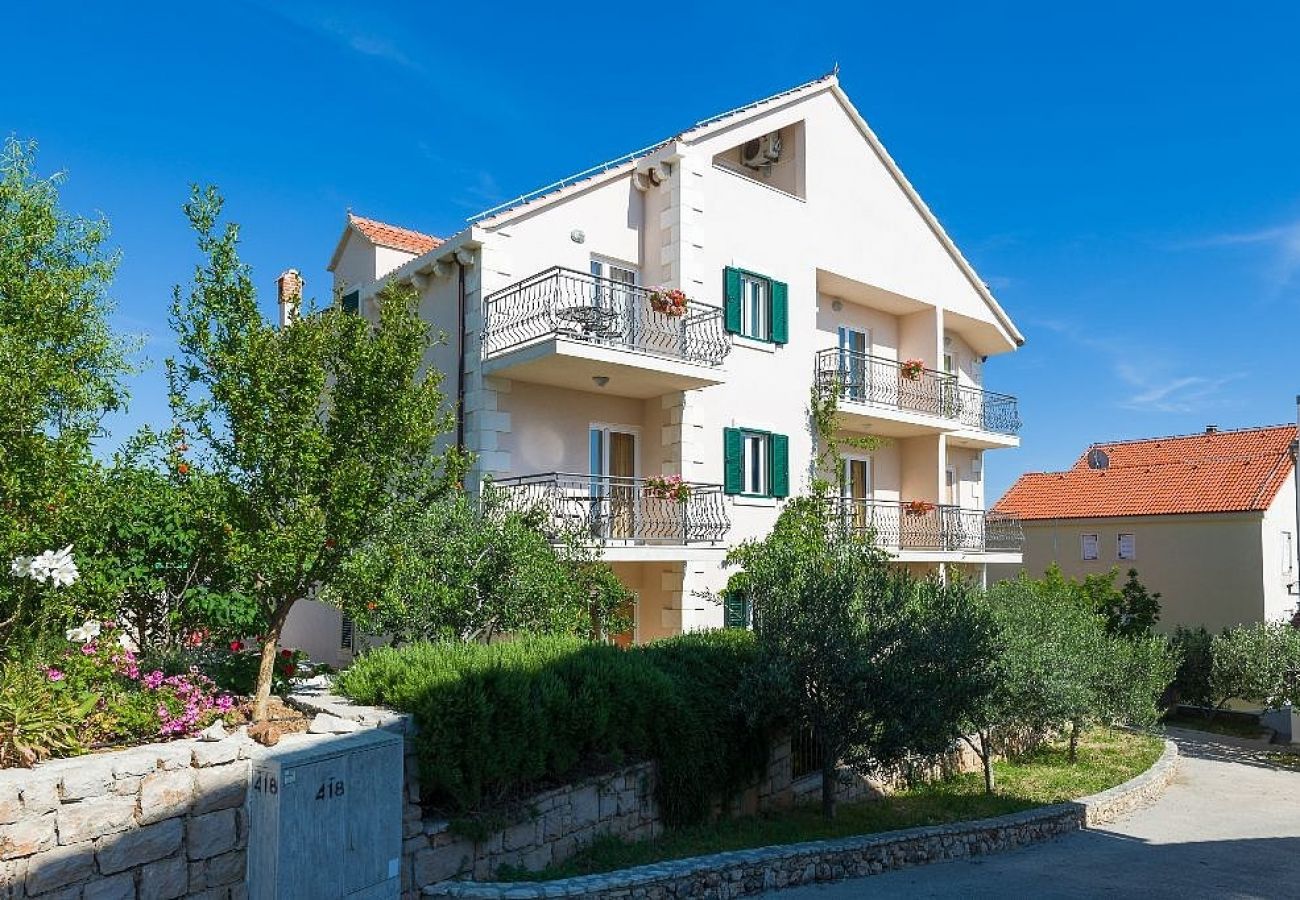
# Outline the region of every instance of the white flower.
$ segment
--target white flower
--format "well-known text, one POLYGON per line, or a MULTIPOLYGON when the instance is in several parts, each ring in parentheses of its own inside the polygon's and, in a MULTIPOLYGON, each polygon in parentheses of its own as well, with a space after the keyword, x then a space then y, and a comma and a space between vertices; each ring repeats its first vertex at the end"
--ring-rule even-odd
POLYGON ((27 556, 16 556, 11 563, 11 572, 15 577, 22 578, 31 577, 33 557, 27 556))
POLYGON ((76 564, 71 555, 72 545, 68 545, 57 553, 53 554, 47 567, 47 575, 53 586, 58 587, 70 586, 78 579, 79 573, 76 564))
POLYGON ((70 641, 78 641, 82 643, 87 643, 100 635, 101 631, 101 626, 100 622, 92 620, 84 622, 82 626, 72 629, 65 632, 65 638, 70 641))

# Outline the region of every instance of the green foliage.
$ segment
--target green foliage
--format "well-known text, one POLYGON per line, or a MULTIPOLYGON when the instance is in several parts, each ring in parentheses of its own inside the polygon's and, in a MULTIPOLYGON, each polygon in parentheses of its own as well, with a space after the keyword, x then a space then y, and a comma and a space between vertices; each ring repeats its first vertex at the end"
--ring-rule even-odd
POLYGON ((57 690, 42 673, 18 660, 11 660, 0 666, 0 769, 18 766, 29 767, 46 758, 69 756, 84 752, 84 746, 78 734, 78 726, 89 710, 78 707, 73 698, 57 690))
MULTIPOLYGON (((110 303, 106 294, 117 260, 103 249, 108 225, 71 215, 59 207, 58 178, 42 179, 35 174, 35 145, 8 140, 0 153, 0 559, 6 566, 15 555, 29 555, 78 540, 81 484, 91 469, 90 444, 104 415, 124 405, 129 346, 109 328, 110 303)), ((28 594, 5 578, 0 578, 0 644, 10 639, 14 629, 39 624, 32 604, 18 605, 28 594)), ((75 614, 77 591, 42 597, 41 621, 58 630, 75 614)))
POLYGON ((1087 574, 1082 580, 1066 578, 1054 562, 1048 569, 1041 582, 1052 589, 1070 592, 1082 603, 1105 618, 1108 633, 1130 637, 1148 636, 1159 619, 1161 593, 1150 593, 1139 580, 1137 569, 1129 569, 1124 586, 1117 588, 1115 582, 1119 575, 1119 567, 1112 567, 1108 573, 1087 574))
POLYGON ((1212 639, 1210 634, 1204 627, 1190 628, 1179 626, 1170 640, 1171 647, 1181 660, 1173 683, 1175 702, 1198 706, 1214 706, 1212 639))
POLYGON ((418 729, 416 740, 426 798, 456 813, 480 813, 538 786, 644 759, 658 762, 657 794, 664 820, 674 825, 703 819, 711 803, 762 770, 769 739, 758 724, 749 724, 734 703, 735 690, 753 660, 754 642, 746 632, 727 632, 685 636, 627 650, 570 638, 530 636, 499 644, 421 643, 370 651, 338 678, 343 693, 362 703, 383 703, 414 714, 418 729))
POLYGON ((814 494, 824 494, 834 488, 837 493, 844 489, 844 455, 841 448, 847 448, 864 453, 870 453, 886 445, 887 439, 875 436, 842 434, 839 427, 838 407, 839 397, 844 387, 842 378, 837 376, 827 384, 814 384, 811 389, 809 408, 816 454, 813 490, 814 494), (825 477, 830 472, 834 481, 825 477))
POLYGON ((1259 702, 1271 707, 1277 707, 1287 703, 1300 703, 1300 631, 1285 623, 1277 622, 1261 622, 1230 629, 1212 639, 1211 645, 1212 665, 1211 684, 1213 701, 1217 707, 1234 698, 1259 702))
POLYGON ((1162 638, 1111 634, 1105 618, 1095 612, 1095 594, 1086 585, 1059 577, 1059 570, 1038 581, 1023 575, 1018 580, 999 583, 990 590, 990 599, 998 624, 1002 650, 998 663, 998 688, 975 726, 987 729, 1069 729, 1072 736, 1071 749, 1082 729, 1097 723, 1127 722, 1146 725, 1158 716, 1156 704, 1174 676, 1178 660, 1162 638))
POLYGON ((482 506, 460 491, 417 505, 395 502, 378 516, 371 534, 344 562, 322 597, 340 606, 366 633, 391 635, 397 643, 425 640, 486 641, 502 633, 566 634, 584 637, 610 635, 628 630, 631 594, 598 559, 587 557, 579 546, 557 551, 528 515, 505 507, 489 488, 482 506))
POLYGON ((833 768, 839 760, 861 768, 893 766, 910 754, 938 753, 952 746, 968 708, 991 689, 992 623, 968 585, 919 582, 887 563, 886 557, 859 536, 828 528, 827 502, 819 496, 791 500, 768 538, 740 546, 729 555, 728 562, 743 565, 753 606, 760 660, 754 676, 746 682, 752 710, 782 710, 796 727, 809 727, 823 750, 823 810, 828 817, 834 816, 833 768))
POLYGON ((229 530, 223 542, 233 595, 254 604, 264 637, 255 716, 264 718, 279 633, 293 604, 313 590, 331 585, 347 552, 369 536, 374 519, 397 496, 419 503, 459 478, 460 472, 441 472, 435 442, 452 424, 439 389, 440 373, 422 364, 434 335, 418 314, 418 296, 409 286, 389 285, 376 298, 373 322, 335 306, 305 315, 282 330, 262 319, 249 269, 238 257, 238 228, 218 225, 223 203, 214 189, 196 189, 185 208, 203 256, 188 293, 177 286, 171 311, 180 354, 167 362, 173 414, 195 444, 195 463, 220 478, 229 530))

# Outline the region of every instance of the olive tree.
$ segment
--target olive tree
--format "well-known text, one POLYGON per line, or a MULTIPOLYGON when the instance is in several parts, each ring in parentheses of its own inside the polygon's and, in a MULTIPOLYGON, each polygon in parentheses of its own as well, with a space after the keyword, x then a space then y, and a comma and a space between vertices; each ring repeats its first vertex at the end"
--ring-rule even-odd
POLYGON ((227 560, 238 595, 254 605, 261 623, 261 659, 254 710, 255 719, 264 720, 278 640, 289 611, 298 600, 331 583, 348 551, 368 535, 373 521, 394 498, 438 486, 436 440, 450 427, 436 370, 421 367, 434 335, 418 315, 414 290, 389 285, 377 297, 375 322, 345 312, 337 304, 308 313, 286 328, 273 327, 260 313, 249 268, 238 257, 238 227, 218 224, 223 202, 214 188, 195 189, 185 208, 203 258, 187 291, 175 288, 171 312, 180 354, 167 362, 172 406, 178 427, 194 439, 196 462, 219 477, 226 488, 227 560))
POLYGON ((1211 644, 1211 693, 1216 711, 1233 698, 1259 702, 1271 707, 1300 703, 1300 631, 1284 622, 1259 622, 1233 628, 1213 637, 1211 644))
POLYGON ((835 769, 841 761, 860 770, 891 767, 912 754, 934 754, 950 749, 970 708, 990 689, 991 625, 971 589, 963 585, 920 582, 888 564, 887 557, 871 545, 870 538, 832 527, 828 502, 822 495, 791 500, 767 539, 748 542, 733 550, 727 561, 744 567, 759 655, 748 704, 757 716, 776 709, 794 727, 810 728, 822 752, 822 810, 827 819, 835 816, 835 769))

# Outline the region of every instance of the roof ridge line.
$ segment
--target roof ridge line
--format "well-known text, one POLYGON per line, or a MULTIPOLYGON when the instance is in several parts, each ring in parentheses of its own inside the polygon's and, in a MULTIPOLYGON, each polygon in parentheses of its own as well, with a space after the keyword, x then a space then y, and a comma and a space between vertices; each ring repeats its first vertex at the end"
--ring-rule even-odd
POLYGON ((1087 446, 1091 448, 1120 444, 1130 444, 1156 442, 1165 440, 1186 439, 1219 435, 1243 433, 1253 431, 1277 430, 1287 428, 1296 429, 1296 423, 1281 423, 1272 425, 1245 426, 1240 428, 1220 429, 1213 432, 1202 431, 1183 434, 1177 434, 1140 438, 1120 439, 1105 441, 1095 441, 1087 446))

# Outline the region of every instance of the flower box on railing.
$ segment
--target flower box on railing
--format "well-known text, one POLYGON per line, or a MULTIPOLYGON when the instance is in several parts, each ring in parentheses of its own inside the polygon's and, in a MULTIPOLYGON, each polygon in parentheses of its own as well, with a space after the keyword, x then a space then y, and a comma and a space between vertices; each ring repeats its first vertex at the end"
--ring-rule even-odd
POLYGON ((925 369, 924 361, 920 359, 909 359, 904 361, 900 365, 900 373, 902 377, 912 381, 920 381, 925 369))
POLYGON ((654 311, 674 318, 683 316, 688 312, 689 299, 685 293, 679 289, 671 289, 662 287, 652 288, 648 296, 649 304, 654 311))
POLYGON ((927 515, 936 509, 936 504, 922 500, 912 500, 904 503, 903 508, 905 513, 910 516, 918 517, 927 515))
POLYGON ((645 478, 643 490, 646 496, 656 499, 671 500, 679 504, 684 504, 688 502, 692 494, 691 485, 683 480, 679 474, 668 476, 649 476, 645 478))

